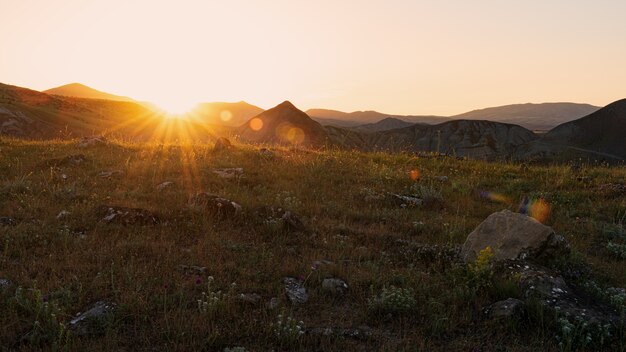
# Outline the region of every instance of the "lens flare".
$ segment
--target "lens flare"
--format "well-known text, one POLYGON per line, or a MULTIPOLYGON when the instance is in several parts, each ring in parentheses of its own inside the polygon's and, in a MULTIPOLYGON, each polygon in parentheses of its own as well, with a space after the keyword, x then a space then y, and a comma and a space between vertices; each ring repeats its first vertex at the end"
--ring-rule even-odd
POLYGON ((506 204, 510 204, 511 202, 510 198, 502 194, 494 192, 488 191, 481 191, 480 193, 480 197, 494 202, 506 204))
POLYGON ((528 215, 534 218, 539 222, 544 223, 549 218, 551 213, 551 209, 550 204, 543 199, 544 198, 540 198, 533 201, 529 204, 529 213, 528 215))
POLYGON ((227 122, 231 120, 232 118, 232 114, 231 112, 227 110, 222 110, 220 114, 220 119, 225 122, 227 122))
POLYGON ((418 181, 419 180, 421 176, 421 172, 419 170, 415 169, 413 171, 412 169, 409 173, 411 180, 416 181, 418 181))
POLYGON ((287 134, 287 138, 291 143, 295 144, 299 144, 305 141, 305 134, 303 130, 297 127, 293 127, 288 130, 287 134))
POLYGON ((259 118, 253 118, 250 122, 249 124, 251 129, 254 131, 258 131, 262 129, 263 127, 263 121, 259 118))

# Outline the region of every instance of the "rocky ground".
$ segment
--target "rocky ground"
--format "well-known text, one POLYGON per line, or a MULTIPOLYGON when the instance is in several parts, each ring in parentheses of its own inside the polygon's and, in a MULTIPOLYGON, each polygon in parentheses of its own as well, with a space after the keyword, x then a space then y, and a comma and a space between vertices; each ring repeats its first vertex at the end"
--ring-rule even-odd
POLYGON ((370 153, 256 147, 219 140, 217 145, 138 145, 96 138, 59 142, 30 142, 0 138, 0 329, 0 346, 5 350, 208 350, 212 351, 321 350, 435 350, 448 351, 625 350, 626 278, 626 169, 586 165, 540 166, 484 162, 427 155, 370 153))

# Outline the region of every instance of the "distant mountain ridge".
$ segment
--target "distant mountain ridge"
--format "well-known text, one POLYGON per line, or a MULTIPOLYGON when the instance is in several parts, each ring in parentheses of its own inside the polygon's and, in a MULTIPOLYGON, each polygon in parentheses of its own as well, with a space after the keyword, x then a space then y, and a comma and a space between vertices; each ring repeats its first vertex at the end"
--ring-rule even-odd
POLYGON ((451 116, 452 119, 488 120, 519 125, 531 130, 547 131, 563 123, 571 121, 588 115, 600 109, 599 107, 588 104, 571 103, 565 102, 559 103, 545 103, 535 104, 531 103, 521 104, 514 104, 475 110, 461 114, 451 116))
POLYGON ((319 122, 327 126, 353 127, 375 123, 387 118, 393 118, 407 122, 433 125, 452 120, 484 120, 516 124, 531 130, 542 131, 547 131, 562 123, 568 122, 583 117, 601 108, 591 104, 567 103, 514 104, 475 110, 460 114, 447 117, 442 116, 414 115, 396 115, 386 114, 374 111, 360 111, 348 113, 335 110, 321 109, 307 109, 307 114, 319 122))
POLYGON ((412 123, 435 124, 451 120, 450 119, 442 116, 426 115, 396 115, 386 114, 375 111, 357 111, 348 113, 335 110, 323 109, 310 109, 305 112, 312 118, 317 121, 328 125, 332 125, 340 127, 351 127, 364 124, 376 123, 387 118, 393 118, 412 123))
POLYGON ((116 95, 100 91, 82 84, 78 83, 72 83, 61 86, 53 88, 43 91, 43 93, 54 95, 79 98, 98 99, 118 101, 137 102, 133 99, 128 97, 116 95))
POLYGON ((248 120, 252 117, 262 113, 264 109, 250 104, 243 101, 231 103, 227 102, 213 102, 201 103, 193 110, 192 114, 209 123, 222 124, 229 126, 239 126, 248 120))

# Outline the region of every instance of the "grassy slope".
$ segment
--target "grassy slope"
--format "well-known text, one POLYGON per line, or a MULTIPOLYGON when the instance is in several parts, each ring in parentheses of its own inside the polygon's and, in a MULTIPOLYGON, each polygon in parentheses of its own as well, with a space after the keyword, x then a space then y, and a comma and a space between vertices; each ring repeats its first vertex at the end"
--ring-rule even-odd
MULTIPOLYGON (((625 198, 607 198, 595 191, 599 184, 626 180, 626 169, 589 168, 583 172, 592 179, 590 184, 580 183, 567 167, 534 167, 522 172, 519 165, 450 159, 420 159, 404 154, 391 155, 338 151, 295 151, 279 148, 274 159, 266 159, 250 146, 240 146, 234 152, 214 153, 207 144, 159 149, 157 146, 120 144, 79 150, 72 142, 27 142, 0 137, 0 215, 19 219, 17 227, 1 227, 0 278, 7 278, 26 288, 38 287, 60 306, 63 322, 97 300, 105 299, 119 304, 114 322, 103 330, 103 336, 88 339, 72 338, 70 349, 107 350, 133 349, 216 350, 235 345, 246 346, 249 350, 292 349, 340 350, 345 349, 400 350, 496 350, 506 345, 510 351, 556 349, 553 336, 536 327, 509 327, 480 319, 480 307, 498 298, 499 292, 470 293, 454 270, 428 261, 401 260, 404 246, 395 241, 401 239, 426 243, 462 243, 469 232, 488 215, 507 206, 476 197, 477 189, 503 193, 515 200, 530 194, 544 194, 554 208, 548 223, 570 240, 574 246, 613 285, 625 287, 626 263, 616 261, 593 249, 600 229, 626 212, 625 198), (336 264, 315 271, 306 283, 312 296, 309 303, 290 312, 308 326, 371 326, 378 333, 369 341, 307 337, 294 346, 278 346, 270 327, 278 313, 262 307, 271 297, 283 297, 282 276, 309 276, 311 261, 327 258, 336 264), (187 206, 188 195, 200 189, 241 202, 245 211, 260 205, 282 205, 301 214, 315 235, 288 234, 251 220, 250 211, 235 219, 217 220, 187 206), (238 292, 256 292, 263 296, 263 305, 255 308, 231 301, 215 318, 198 313, 196 302, 207 285, 196 283, 197 277, 179 272, 179 264, 205 266, 221 289, 236 281, 238 292), (385 201, 364 201, 364 190, 406 192, 414 183, 407 173, 415 169, 422 171, 420 183, 443 192, 444 206, 404 209, 385 201), (387 285, 413 288, 418 304, 414 314, 392 319, 367 315, 367 299, 387 285), (104 224, 94 212, 102 204, 145 208, 155 211, 168 223, 152 226, 104 224), (326 275, 341 277, 351 285, 348 297, 336 299, 323 295, 318 282, 326 275), (84 152, 89 160, 82 165, 54 170, 40 165, 43 160, 84 152), (244 167, 245 177, 239 180, 216 178, 210 170, 222 167, 244 167), (122 178, 105 179, 96 176, 101 170, 124 169, 122 178), (162 181, 174 181, 176 186, 159 193, 154 187, 162 181), (62 209, 72 212, 65 222, 55 218, 62 209), (447 184, 433 179, 441 174, 451 178, 447 184), (72 233, 76 230, 85 230, 85 238, 72 233)), ((10 295, 5 293, 0 300, 0 346, 13 346, 33 325, 33 317, 11 303, 10 295)))

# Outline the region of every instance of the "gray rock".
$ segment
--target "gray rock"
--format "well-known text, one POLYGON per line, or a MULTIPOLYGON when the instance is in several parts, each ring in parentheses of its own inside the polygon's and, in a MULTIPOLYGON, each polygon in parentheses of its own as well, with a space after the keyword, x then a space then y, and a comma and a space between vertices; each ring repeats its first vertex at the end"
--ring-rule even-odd
POLYGON ((206 274, 207 270, 207 268, 206 267, 191 265, 179 265, 178 268, 186 274, 191 275, 191 274, 202 275, 206 274))
POLYGON ((17 223, 15 219, 10 217, 0 217, 0 226, 13 226, 17 224, 17 223))
POLYGON ((61 220, 66 219, 72 213, 66 210, 62 210, 56 217, 59 220, 61 220))
POLYGON ((76 154, 74 155, 70 155, 62 158, 54 159, 50 159, 43 162, 43 165, 47 167, 51 167, 74 166, 78 166, 84 163, 87 159, 85 155, 81 154, 76 154))
POLYGON ((518 299, 512 298, 508 298, 508 299, 494 303, 483 310, 484 314, 491 318, 500 319, 504 318, 509 319, 513 318, 514 319, 519 318, 523 312, 524 308, 524 302, 518 299))
POLYGON ((249 303, 256 305, 259 304, 262 298, 259 294, 253 293, 242 293, 237 296, 239 300, 244 302, 249 303))
POLYGON ((469 234, 462 248, 462 257, 467 262, 473 262, 479 252, 487 247, 491 247, 494 255, 493 259, 497 261, 503 260, 522 259, 534 257, 552 257, 568 250, 567 242, 561 237, 556 235, 552 229, 525 215, 507 210, 492 214, 469 234))
POLYGON ((117 176, 115 177, 124 175, 124 171, 120 170, 112 170, 108 171, 103 171, 98 174, 100 176, 98 177, 106 178, 110 178, 115 176, 117 176))
POLYGON ((98 301, 87 311, 81 314, 80 313, 73 319, 69 323, 69 328, 75 335, 80 336, 93 335, 91 334, 99 333, 98 328, 101 324, 112 315, 115 309, 115 304, 103 301, 98 301))
POLYGON ((254 210, 254 214, 267 224, 274 223, 282 223, 285 230, 289 231, 298 232, 307 232, 307 228, 299 217, 294 212, 278 207, 260 207, 254 210))
POLYGON ((546 311, 568 319, 572 324, 576 320, 590 326, 603 327, 607 326, 613 329, 619 325, 620 315, 613 309, 600 303, 585 303, 586 300, 580 298, 576 292, 571 288, 561 276, 547 268, 523 261, 503 261, 496 266, 496 272, 500 275, 504 272, 506 277, 517 281, 523 297, 527 303, 537 304, 546 311))
POLYGON ((0 279, 0 293, 1 291, 5 291, 8 289, 12 286, 12 282, 10 280, 6 279, 2 278, 4 279, 0 279))
POLYGON ((91 137, 83 137, 78 143, 78 147, 83 148, 91 147, 96 146, 105 145, 108 143, 105 137, 99 136, 93 136, 91 137))
POLYGON ((159 223, 160 221, 159 217, 155 214, 145 209, 103 205, 97 208, 97 213, 101 216, 102 221, 108 223, 117 223, 125 225, 141 224, 142 225, 153 225, 159 223))
POLYGON ((200 192, 190 198, 189 205, 198 206, 204 208, 208 212, 213 215, 220 216, 233 216, 237 215, 241 213, 242 209, 241 205, 228 199, 213 195, 204 192, 200 192))
POLYGON ((447 176, 439 176, 435 177, 435 179, 441 182, 445 182, 449 181, 449 177, 447 176))
POLYGON ((322 289, 326 292, 330 293, 334 295, 341 295, 345 294, 348 290, 348 284, 343 280, 336 278, 327 278, 322 281, 322 289))
POLYGON ((243 168, 224 168, 220 169, 216 169, 212 172, 220 178, 231 179, 236 178, 240 178, 242 177, 244 172, 243 168))
POLYGON ((303 285, 303 282, 298 279, 291 277, 286 277, 283 281, 285 287, 285 291, 286 295, 290 301, 294 305, 300 305, 304 304, 308 301, 309 297, 308 292, 307 294, 306 289, 303 285))
POLYGON ((170 181, 166 181, 157 185, 156 187, 158 191, 162 191, 168 188, 174 184, 175 183, 170 181))
POLYGON ((266 304, 266 308, 270 310, 273 310, 279 307, 280 305, 280 300, 276 297, 274 297, 270 299, 270 301, 266 304))
POLYGON ((391 199, 393 201, 401 207, 403 208, 410 207, 417 207, 423 205, 424 202, 423 199, 413 196, 403 195, 391 193, 388 193, 388 195, 391 199))

